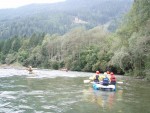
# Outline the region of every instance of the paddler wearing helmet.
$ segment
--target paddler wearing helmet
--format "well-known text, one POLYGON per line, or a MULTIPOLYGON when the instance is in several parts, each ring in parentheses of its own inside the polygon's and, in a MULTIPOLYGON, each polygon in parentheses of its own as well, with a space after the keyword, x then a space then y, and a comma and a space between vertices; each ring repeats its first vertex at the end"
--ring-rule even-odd
POLYGON ((94 82, 98 83, 99 81, 100 72, 98 71, 97 70, 94 78, 94 82))

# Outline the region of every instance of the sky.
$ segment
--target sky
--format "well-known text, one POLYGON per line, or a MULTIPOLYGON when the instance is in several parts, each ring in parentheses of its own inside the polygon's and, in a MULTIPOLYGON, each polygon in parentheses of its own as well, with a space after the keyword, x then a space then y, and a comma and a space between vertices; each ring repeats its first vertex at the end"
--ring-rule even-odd
POLYGON ((0 9, 12 8, 16 8, 22 6, 34 3, 52 3, 66 1, 64 0, 0 0, 0 9))

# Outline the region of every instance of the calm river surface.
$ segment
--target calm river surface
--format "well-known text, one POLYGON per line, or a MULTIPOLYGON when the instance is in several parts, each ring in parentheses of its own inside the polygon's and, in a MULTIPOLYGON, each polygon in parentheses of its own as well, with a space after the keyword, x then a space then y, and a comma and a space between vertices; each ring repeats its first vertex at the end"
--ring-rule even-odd
POLYGON ((86 84, 83 83, 83 80, 88 79, 89 76, 93 75, 93 73, 73 72, 58 71, 50 70, 34 70, 35 75, 29 75, 26 70, 8 69, 0 69, 0 113, 150 113, 150 83, 139 80, 134 79, 127 77, 123 77, 117 76, 118 81, 122 80, 125 82, 122 84, 117 84, 117 92, 99 91, 93 90, 90 83, 86 84))

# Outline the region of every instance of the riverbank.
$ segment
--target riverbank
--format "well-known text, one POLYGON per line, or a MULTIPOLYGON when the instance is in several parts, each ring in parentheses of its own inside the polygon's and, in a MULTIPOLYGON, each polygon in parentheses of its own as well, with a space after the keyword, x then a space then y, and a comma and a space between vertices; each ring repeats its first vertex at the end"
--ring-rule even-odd
MULTIPOLYGON (((5 64, 0 64, 0 69, 14 69, 21 70, 25 70, 28 68, 24 66, 23 66, 19 63, 15 63, 13 64, 9 64, 11 65, 5 64)), ((150 81, 150 77, 144 77, 136 76, 132 78, 137 79, 150 81)), ((68 72, 68 70, 64 69, 59 69, 60 71, 64 71, 68 72)), ((33 70, 37 70, 38 68, 35 68, 33 66, 33 70)), ((117 74, 115 75, 122 76, 124 75, 117 74)), ((40 71, 40 69, 44 69, 43 68, 39 68, 40 71)), ((131 76, 130 75, 130 77, 131 77, 131 76)))
POLYGON ((0 68, 3 69, 13 69, 11 68, 18 69, 25 69, 27 68, 18 63, 14 63, 16 64, 9 64, 11 65, 5 64, 0 64, 0 68))

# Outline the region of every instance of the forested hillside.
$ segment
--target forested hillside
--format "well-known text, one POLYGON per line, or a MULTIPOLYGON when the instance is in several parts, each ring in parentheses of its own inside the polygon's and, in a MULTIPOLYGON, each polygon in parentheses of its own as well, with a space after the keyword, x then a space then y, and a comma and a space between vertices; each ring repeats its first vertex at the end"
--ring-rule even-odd
POLYGON ((131 10, 129 12, 124 20, 124 21, 120 28, 119 28, 114 36, 115 38, 113 39, 115 43, 116 42, 116 38, 119 42, 115 47, 114 49, 115 49, 113 57, 111 59, 111 63, 120 67, 126 74, 138 76, 142 77, 146 77, 145 76, 150 80, 150 1, 148 0, 135 0, 131 10), (117 49, 115 48, 117 47, 120 49, 117 49))
MULTIPOLYGON (((115 33, 108 32, 104 27, 99 26, 89 29, 83 26, 75 28, 66 33, 62 35, 58 34, 36 33, 31 36, 27 36, 21 37, 17 36, 0 42, 0 52, 1 50, 0 57, 1 63, 11 64, 17 62, 25 66, 32 65, 33 67, 54 68, 52 69, 67 68, 70 70, 81 71, 94 71, 99 70, 102 72, 108 69, 116 73, 123 73, 127 75, 150 78, 150 2, 147 0, 135 0, 130 10, 123 20, 119 27, 115 33)), ((87 21, 84 17, 81 19, 87 21)))
POLYGON ((0 39, 12 38, 12 37, 16 36, 25 37, 29 37, 33 35, 35 32, 35 34, 40 33, 51 34, 58 34, 62 35, 68 32, 72 29, 76 27, 83 26, 87 29, 90 29, 99 25, 106 25, 109 31, 114 31, 117 27, 118 20, 120 20, 121 16, 125 14, 129 9, 133 1, 131 0, 67 0, 64 2, 52 4, 34 4, 14 9, 6 9, 0 10, 0 39))

